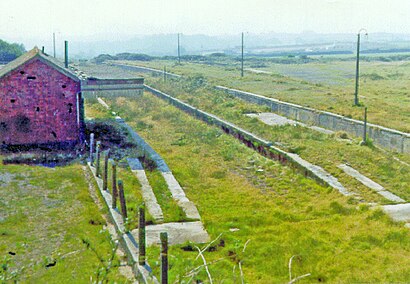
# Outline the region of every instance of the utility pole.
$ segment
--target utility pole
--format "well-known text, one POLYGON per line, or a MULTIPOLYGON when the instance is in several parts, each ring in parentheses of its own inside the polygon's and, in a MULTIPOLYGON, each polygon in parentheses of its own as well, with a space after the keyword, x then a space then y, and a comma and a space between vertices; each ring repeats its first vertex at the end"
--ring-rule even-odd
POLYGON ((64 42, 65 48, 65 68, 68 68, 68 41, 66 41, 64 42))
POLYGON ((180 53, 180 33, 177 34, 178 38, 178 63, 181 64, 180 53))
POLYGON ((53 32, 53 55, 55 59, 56 57, 56 52, 55 37, 55 32, 53 32))
POLYGON ((360 45, 360 34, 363 30, 364 31, 366 32, 365 35, 367 36, 367 30, 365 29, 360 29, 357 35, 357 52, 356 63, 356 67, 355 86, 355 92, 354 101, 354 105, 357 106, 359 105, 358 93, 359 85, 359 63, 360 45))
POLYGON ((241 77, 245 76, 244 75, 244 34, 242 31, 242 38, 241 53, 241 77))

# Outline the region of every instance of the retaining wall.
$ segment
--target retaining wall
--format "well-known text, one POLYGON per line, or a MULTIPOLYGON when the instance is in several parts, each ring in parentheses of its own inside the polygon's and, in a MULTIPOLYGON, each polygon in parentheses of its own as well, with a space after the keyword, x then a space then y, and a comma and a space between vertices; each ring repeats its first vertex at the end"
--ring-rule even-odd
MULTIPOLYGON (((153 73, 157 75, 164 75, 164 72, 161 70, 145 67, 139 66, 122 64, 114 63, 109 63, 108 65, 119 67, 125 70, 133 71, 136 72, 149 73, 153 73)), ((167 77, 177 78, 181 78, 183 76, 172 73, 166 72, 165 72, 167 77)))
POLYGON ((263 139, 243 129, 216 116, 198 109, 185 103, 182 101, 153 88, 149 86, 145 85, 146 90, 160 98, 165 100, 176 107, 194 116, 203 121, 220 127, 224 132, 233 136, 242 142, 247 146, 258 152, 262 155, 269 158, 280 161, 283 164, 288 164, 301 171, 305 175, 313 178, 325 186, 329 186, 337 190, 344 195, 351 195, 338 181, 338 180, 321 168, 306 161, 296 154, 288 153, 272 145, 272 142, 263 139))
MULTIPOLYGON (((228 88, 221 86, 216 86, 216 89, 221 90, 229 94, 249 102, 261 105, 268 106, 273 112, 278 113, 291 119, 300 121, 304 123, 321 127, 335 131, 344 131, 356 137, 362 137, 364 130, 364 123, 361 121, 348 118, 343 116, 298 105, 281 101, 276 99, 270 98, 255 94, 238 90, 228 88)), ((387 128, 375 124, 368 123, 367 128, 368 137, 374 141, 372 142, 383 148, 401 153, 410 154, 410 134, 387 128)))
POLYGON ((144 87, 144 78, 124 79, 102 79, 90 77, 86 80, 81 81, 81 90, 85 98, 112 96, 122 96, 133 97, 142 95, 144 87))

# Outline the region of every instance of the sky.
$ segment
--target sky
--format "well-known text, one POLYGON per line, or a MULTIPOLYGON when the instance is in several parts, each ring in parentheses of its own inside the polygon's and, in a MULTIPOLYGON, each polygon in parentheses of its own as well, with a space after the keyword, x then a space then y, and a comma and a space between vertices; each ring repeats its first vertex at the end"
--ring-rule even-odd
POLYGON ((177 33, 214 35, 237 34, 243 31, 250 33, 265 33, 272 32, 299 33, 305 31, 313 31, 319 33, 357 33, 360 28, 365 28, 370 32, 410 33, 410 0, 245 0, 64 0, 0 0, 0 39, 19 42, 50 41, 54 31, 57 37, 69 40, 119 40, 137 35, 177 33))

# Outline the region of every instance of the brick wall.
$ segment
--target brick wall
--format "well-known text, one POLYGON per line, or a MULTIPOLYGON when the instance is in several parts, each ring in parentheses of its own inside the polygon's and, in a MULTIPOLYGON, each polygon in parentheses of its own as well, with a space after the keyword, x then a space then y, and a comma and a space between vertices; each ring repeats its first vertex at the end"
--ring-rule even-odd
POLYGON ((52 67, 46 64, 36 57, 0 79, 0 144, 7 144, 11 145, 20 144, 38 144, 58 142, 74 142, 80 139, 81 128, 78 123, 78 117, 82 123, 82 117, 77 114, 77 95, 80 91, 80 83, 62 74, 52 67))

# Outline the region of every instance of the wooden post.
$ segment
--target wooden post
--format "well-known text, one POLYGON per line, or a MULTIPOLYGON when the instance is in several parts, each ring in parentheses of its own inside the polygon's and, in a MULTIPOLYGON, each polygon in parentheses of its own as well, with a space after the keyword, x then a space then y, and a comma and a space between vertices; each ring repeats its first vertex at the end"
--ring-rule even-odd
POLYGON ((118 192, 117 189, 117 177, 116 168, 116 164, 114 161, 112 164, 112 208, 114 209, 116 208, 118 192))
POLYGON ((94 133, 91 133, 90 136, 90 163, 92 167, 94 160, 94 152, 93 154, 94 148, 94 133))
POLYGON ((103 183, 103 190, 107 190, 108 186, 108 168, 109 158, 110 150, 108 150, 105 152, 104 161, 104 166, 103 183))
POLYGON ((168 236, 166 232, 162 232, 160 233, 161 247, 161 284, 168 284, 168 236))
POLYGON ((125 223, 127 218, 127 214, 126 203, 124 193, 123 184, 122 180, 119 180, 118 183, 119 196, 121 207, 121 213, 123 217, 125 223))
POLYGON ((139 208, 139 218, 138 231, 139 251, 139 264, 141 265, 145 265, 146 253, 146 232, 145 225, 146 227, 145 216, 145 204, 143 203, 139 208))
POLYGON ((96 176, 99 177, 100 175, 100 162, 101 142, 99 141, 97 141, 96 146, 96 176))

